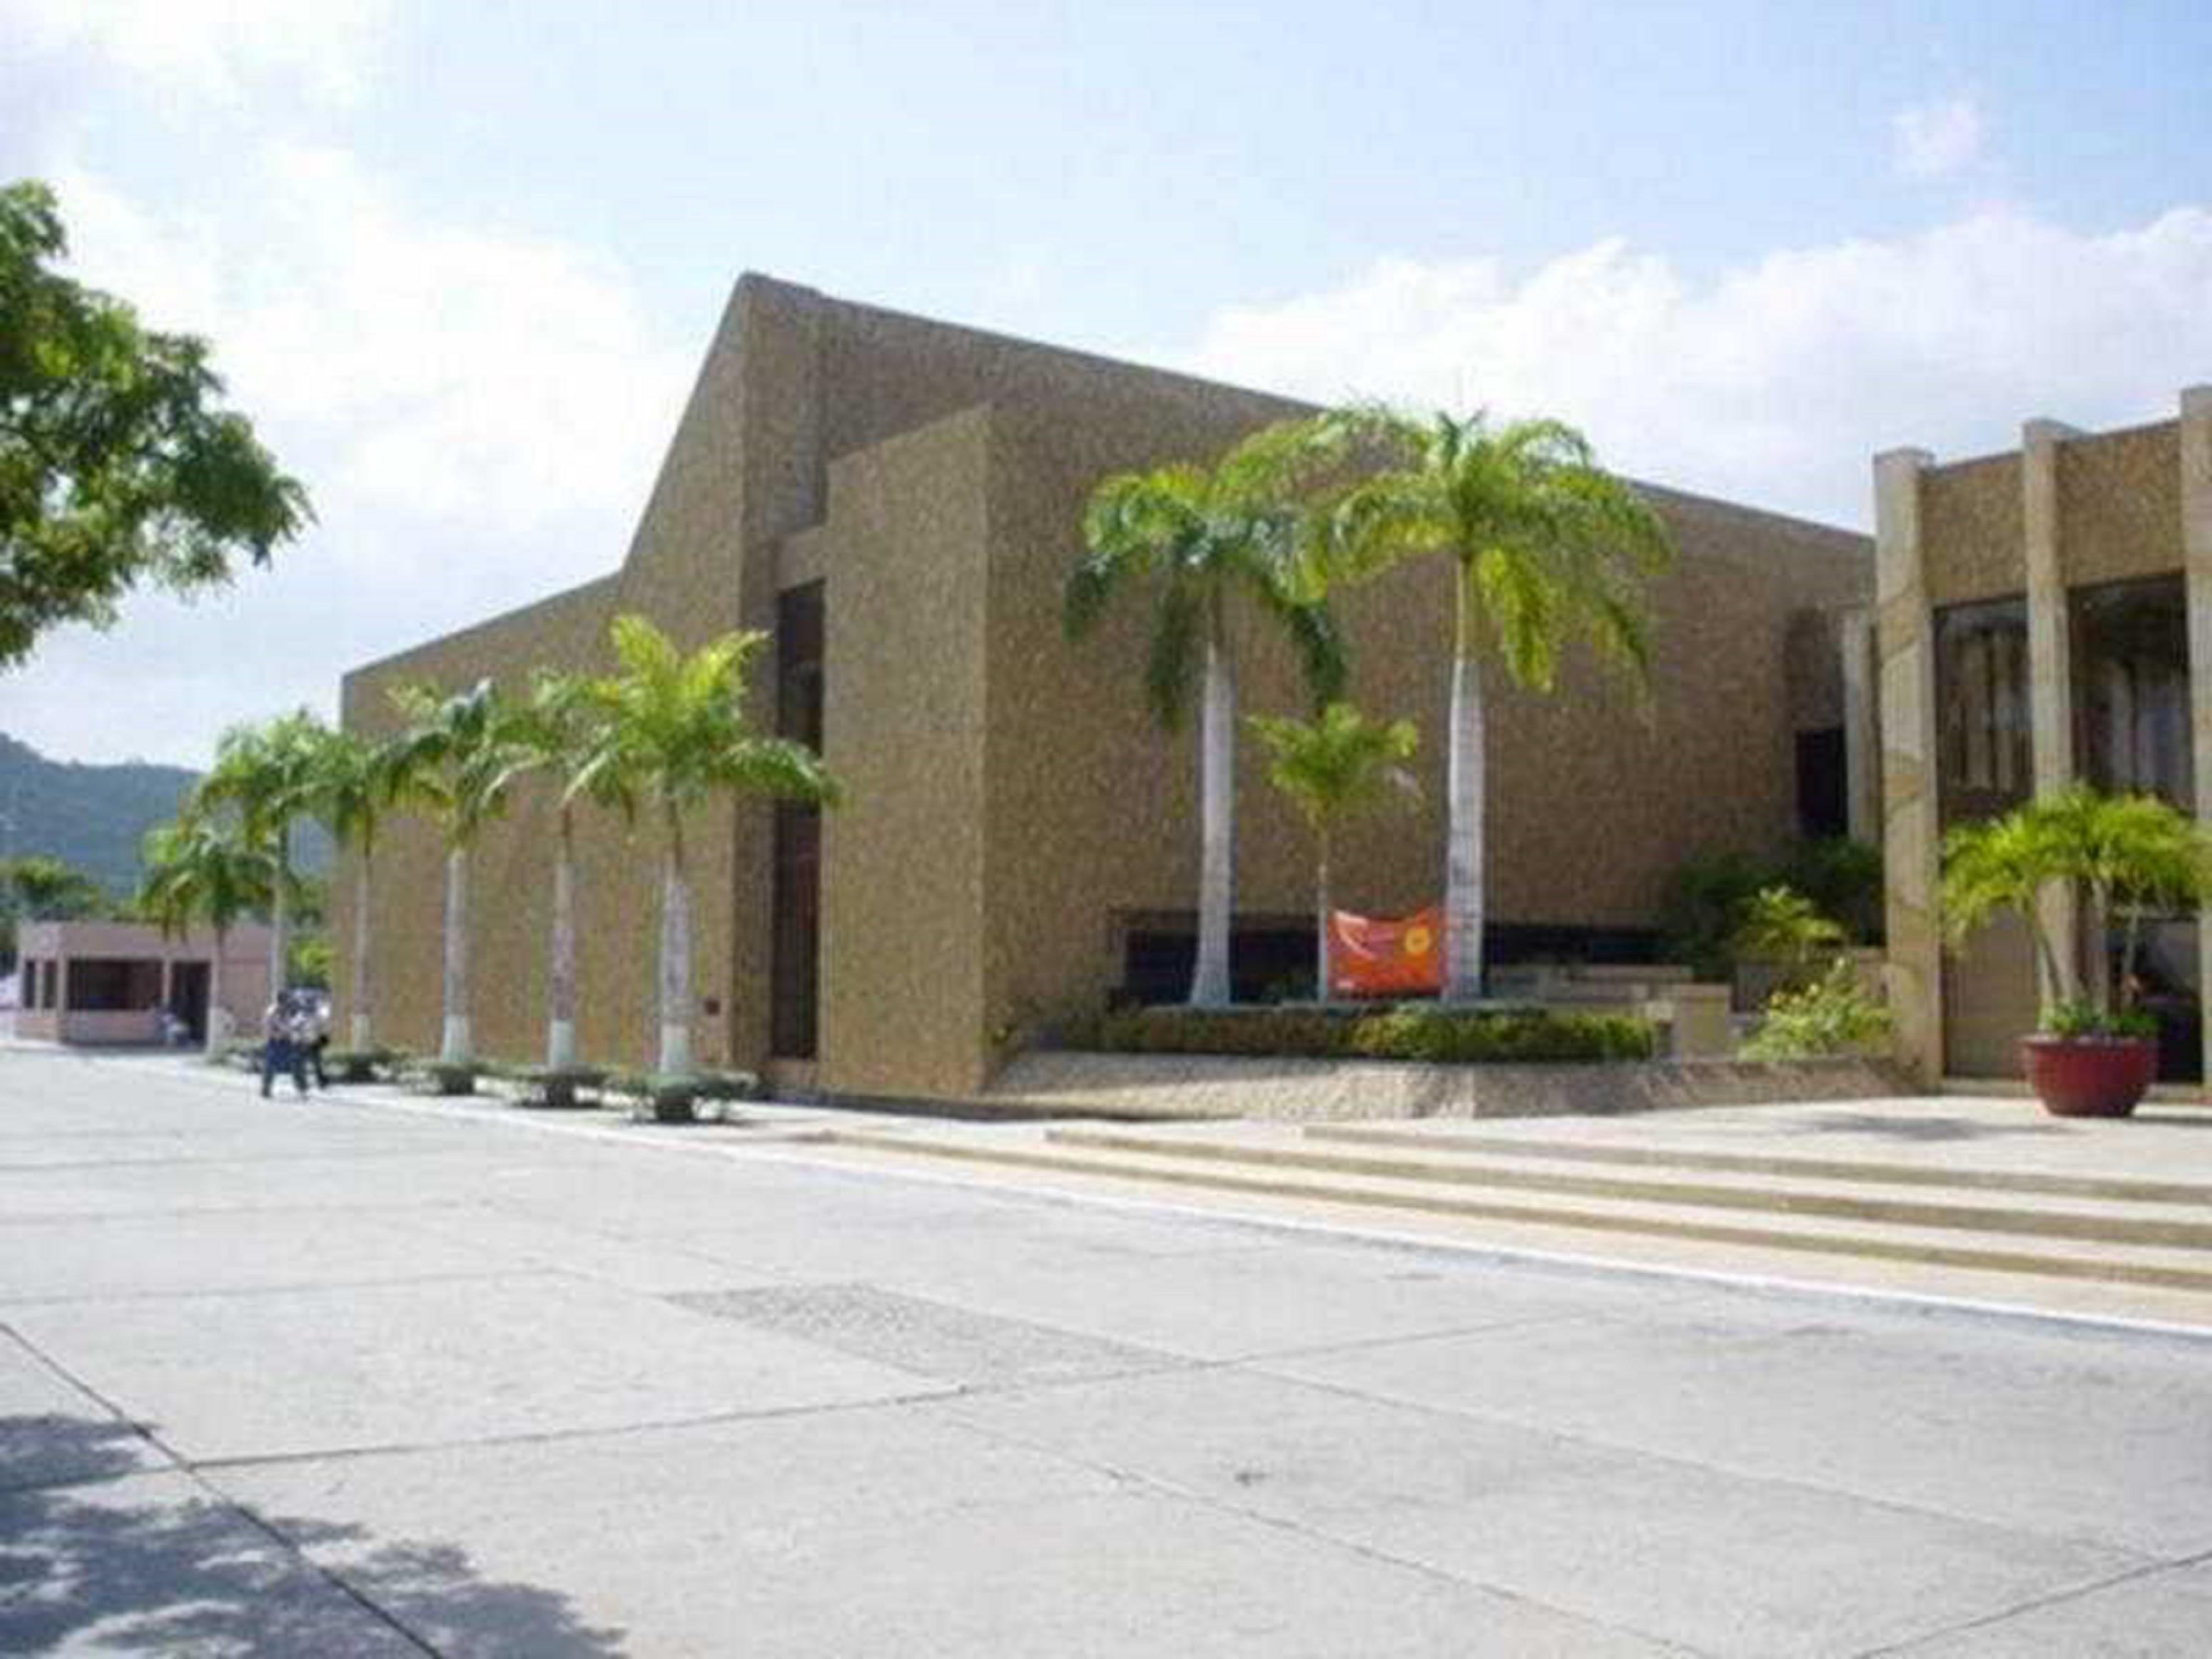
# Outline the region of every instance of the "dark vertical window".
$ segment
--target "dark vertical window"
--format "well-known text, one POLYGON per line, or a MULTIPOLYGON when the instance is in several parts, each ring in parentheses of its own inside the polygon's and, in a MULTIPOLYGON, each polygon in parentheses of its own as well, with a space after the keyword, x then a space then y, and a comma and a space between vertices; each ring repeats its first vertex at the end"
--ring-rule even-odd
POLYGON ((2185 582, 2175 576, 2108 584, 2076 590, 2070 595, 2075 764, 2079 775, 2103 790, 2154 793, 2186 811, 2193 810, 2191 724, 2185 582))
POLYGON ((2033 787, 2025 599, 2017 598, 1944 607, 1935 613, 1939 816, 1944 825, 2000 815, 2029 799, 2033 787))
MULTIPOLYGON (((773 854, 772 994, 772 1051, 781 1058, 812 1059, 817 1051, 820 812, 817 808, 780 802, 775 809, 773 854)), ((778 734, 821 750, 823 741, 824 585, 817 581, 780 594, 776 632, 776 720, 778 734)))
POLYGON ((1797 812, 1800 833, 1808 838, 1838 838, 1849 833, 1847 766, 1844 731, 1839 726, 1799 732, 1796 737, 1796 772, 1797 812))

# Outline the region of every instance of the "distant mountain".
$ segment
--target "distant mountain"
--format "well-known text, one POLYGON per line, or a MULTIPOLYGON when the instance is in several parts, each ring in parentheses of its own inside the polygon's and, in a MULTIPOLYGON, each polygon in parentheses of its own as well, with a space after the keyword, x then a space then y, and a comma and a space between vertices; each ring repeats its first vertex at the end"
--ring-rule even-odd
MULTIPOLYGON (((136 762, 103 765, 50 761, 21 742, 0 733, 0 855, 47 854, 87 872, 117 898, 135 891, 140 878, 139 848, 146 830, 174 817, 183 797, 200 775, 186 769, 136 762)), ((302 868, 319 872, 328 868, 331 846, 319 826, 306 826, 299 834, 295 853, 302 868)))

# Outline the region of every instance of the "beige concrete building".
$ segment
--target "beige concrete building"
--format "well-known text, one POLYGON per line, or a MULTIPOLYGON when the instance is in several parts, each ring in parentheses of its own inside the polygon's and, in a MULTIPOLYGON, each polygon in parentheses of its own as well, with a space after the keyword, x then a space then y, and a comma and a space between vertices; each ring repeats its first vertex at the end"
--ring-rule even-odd
MULTIPOLYGON (((820 744, 850 799, 829 817, 756 805, 717 806, 696 825, 697 1053, 705 1063, 780 1066, 787 1078, 846 1095, 969 1095, 983 1084, 1014 1035, 1125 988, 1171 988, 1188 945, 1196 884, 1194 737, 1161 738, 1142 702, 1146 606, 1138 599, 1079 646, 1062 640, 1059 604, 1088 489, 1108 471, 1208 454, 1295 405, 1249 392, 864 307, 750 275, 738 282, 622 568, 601 580, 349 673, 342 702, 349 729, 388 730, 392 685, 605 663, 609 620, 636 609, 692 643, 737 626, 772 635, 756 690, 759 720, 820 744)), ((1655 679, 1648 708, 1579 661, 1550 700, 1491 684, 1489 830, 1493 958, 1645 954, 1664 878, 1694 851, 1764 846, 1872 809, 1863 763, 1846 788, 1848 706, 1869 706, 1834 649, 1838 616, 1871 594, 1871 548, 1864 537, 1656 489, 1681 556, 1656 589, 1655 679)), ((1338 852, 1338 902, 1382 915, 1433 901, 1442 888, 1441 766, 1449 658, 1448 571, 1408 568, 1344 599, 1358 702, 1420 723, 1428 805, 1361 827, 1338 852)), ((550 831, 542 792, 486 835, 471 875, 475 1032, 484 1054, 526 1059, 543 1049, 550 831)), ((583 1054, 635 1063, 651 1053, 655 847, 606 820, 589 824, 579 883, 583 1054)), ((439 1021, 439 858, 432 831, 403 822, 378 843, 371 980, 380 1039, 430 1048, 439 1021)), ((1238 979, 1246 991, 1308 963, 1309 846, 1248 741, 1238 780, 1238 979)), ((1288 653, 1255 623, 1237 641, 1243 708, 1287 711, 1298 702, 1288 653)), ((340 874, 337 931, 350 936, 352 880, 340 874)))
POLYGON ((221 974, 214 974, 217 942, 212 931, 200 927, 171 936, 148 924, 97 921, 26 921, 20 928, 16 1035, 26 1038, 88 1045, 150 1044, 163 1041, 163 1012, 174 1014, 195 1043, 204 1039, 211 1011, 220 1036, 226 1031, 257 1032, 269 998, 270 930, 259 923, 230 928, 222 941, 221 974))
MULTIPOLYGON (((2036 1023, 2038 991, 2024 927, 1996 927, 1954 957, 1941 951, 1933 903, 1942 831, 2083 778, 2102 788, 2151 790, 2203 817, 2212 780, 2193 761, 2212 734, 2212 387, 2182 392, 2179 419, 2090 435, 2045 419, 2026 422, 2018 450, 1939 465, 1921 450, 1893 451, 1876 459, 1879 666, 1890 983, 1904 1056, 1923 1077, 2017 1075, 2017 1039, 2036 1023)), ((2146 976, 2161 1027, 2161 1075, 2172 1080, 2201 1076, 2203 939, 2193 916, 2173 916, 2150 931, 2146 976)), ((2061 950, 2087 963, 2107 948, 2062 906, 2047 914, 2061 950)))

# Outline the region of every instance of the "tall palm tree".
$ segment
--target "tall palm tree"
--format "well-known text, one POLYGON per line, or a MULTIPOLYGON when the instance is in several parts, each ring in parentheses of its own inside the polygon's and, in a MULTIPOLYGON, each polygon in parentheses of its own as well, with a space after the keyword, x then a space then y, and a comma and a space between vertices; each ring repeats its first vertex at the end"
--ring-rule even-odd
POLYGON ((267 848, 247 838, 237 820, 223 823, 189 813, 179 820, 149 830, 143 844, 144 874, 136 902, 140 913, 155 922, 166 935, 184 933, 197 922, 205 921, 214 933, 215 948, 210 970, 204 1047, 210 1054, 217 1050, 219 1037, 217 1014, 222 1005, 222 972, 228 932, 240 916, 271 905, 276 874, 275 860, 267 848))
POLYGON ((441 825, 447 848, 442 972, 442 1019, 440 1058, 446 1065, 465 1066, 474 1058, 469 978, 468 898, 469 854, 483 826, 504 810, 513 782, 528 765, 528 754, 515 739, 512 712, 493 681, 485 678, 465 690, 445 696, 427 684, 395 687, 392 699, 410 724, 396 740, 386 764, 410 781, 412 796, 441 825))
POLYGON ((1296 421, 1261 429, 1228 451, 1211 468, 1185 464, 1108 476, 1091 492, 1082 526, 1087 550, 1065 586, 1063 622, 1069 638, 1081 637, 1097 622, 1115 592, 1133 581, 1146 581, 1154 592, 1154 624, 1146 674, 1147 701, 1164 732, 1180 728, 1194 675, 1200 679, 1200 865, 1197 946, 1189 1001, 1196 1006, 1223 1006, 1231 1000, 1230 943, 1234 907, 1236 674, 1230 630, 1232 605, 1254 603, 1283 628, 1292 642, 1316 708, 1340 693, 1346 673, 1340 639, 1324 605, 1295 593, 1301 512, 1298 497, 1302 464, 1312 454, 1313 424, 1296 421))
POLYGON ((216 765, 196 787, 192 799, 196 811, 227 807, 236 811, 240 832, 249 844, 267 848, 275 866, 270 886, 270 981, 272 994, 285 988, 288 975, 289 908, 294 895, 290 859, 291 830, 295 821, 312 810, 319 756, 330 732, 310 710, 301 708, 261 725, 233 726, 219 738, 216 765))
POLYGON ((1662 520, 1630 485, 1601 469, 1581 434, 1556 420, 1521 420, 1492 426, 1484 416, 1415 418, 1384 408, 1340 410, 1329 422, 1345 447, 1382 457, 1383 465, 1335 498, 1315 550, 1324 576, 1361 579, 1412 558, 1441 554, 1454 564, 1453 651, 1447 773, 1446 1002, 1477 1000, 1483 988, 1485 720, 1479 653, 1487 643, 1514 681, 1525 688, 1549 692, 1568 640, 1578 633, 1643 683, 1648 672, 1644 583, 1668 564, 1672 552, 1662 520))
POLYGON ((603 725, 588 678, 541 670, 533 681, 531 694, 514 722, 514 741, 532 768, 548 773, 556 791, 557 830, 549 947, 547 1068, 557 1071, 575 1065, 576 973, 574 909, 574 813, 580 799, 592 796, 608 805, 617 805, 618 788, 610 767, 586 771, 595 757, 603 725))
POLYGON ((326 732, 317 749, 308 809, 330 831, 340 851, 358 853, 356 866, 349 1046, 356 1052, 367 1050, 374 1042, 371 936, 373 866, 376 836, 386 811, 407 799, 411 789, 401 744, 372 740, 352 732, 326 732))
POLYGON ((687 655, 646 617, 628 613, 615 619, 611 632, 618 672, 591 680, 586 696, 601 726, 569 783, 571 795, 588 793, 617 805, 633 821, 644 811, 662 830, 665 851, 659 962, 659 1073, 677 1078, 691 1073, 692 989, 690 898, 684 830, 686 814, 723 792, 834 805, 841 791, 817 754, 804 744, 755 732, 743 711, 746 670, 768 637, 757 630, 726 634, 687 655))
POLYGON ((1419 738, 1411 720, 1370 721, 1350 703, 1331 702, 1313 722, 1261 715, 1249 716, 1247 722, 1273 752, 1269 780, 1292 801, 1314 834, 1316 848, 1316 999, 1328 1000, 1332 984, 1330 856, 1332 835, 1338 823, 1356 811, 1389 799, 1410 799, 1418 794, 1418 783, 1404 764, 1414 753, 1419 738))

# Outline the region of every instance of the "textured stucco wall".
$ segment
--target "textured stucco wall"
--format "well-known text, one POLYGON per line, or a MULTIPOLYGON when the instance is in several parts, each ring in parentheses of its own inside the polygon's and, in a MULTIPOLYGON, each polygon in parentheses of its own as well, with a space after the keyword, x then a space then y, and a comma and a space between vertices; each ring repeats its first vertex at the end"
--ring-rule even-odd
MULTIPOLYGON (((1786 637, 1793 611, 1867 602, 1871 594, 1871 554, 1863 538, 1655 489, 1681 555, 1655 590, 1653 693, 1648 707, 1577 653, 1552 698, 1520 691, 1489 672, 1491 913, 1499 921, 1590 926, 1650 925, 1667 874, 1693 850, 1771 845, 1792 833, 1796 803, 1786 637)), ((1143 704, 1142 666, 1150 618, 1142 595, 1130 594, 1090 640, 1070 646, 1057 623, 1060 586, 1079 550, 1078 514, 1090 483, 1145 448, 1145 431, 1041 404, 1000 411, 993 495, 990 656, 989 1023, 1020 1023, 1092 1001, 1118 976, 1107 919, 1115 911, 1188 911, 1194 903, 1197 850, 1195 730, 1162 739, 1143 704)), ((1385 914, 1428 902, 1442 891, 1443 745, 1448 699, 1449 569, 1437 561, 1344 593, 1340 608, 1355 659, 1352 696, 1371 714, 1413 718, 1422 731, 1421 805, 1355 823, 1335 849, 1336 902, 1385 914)), ((1311 909, 1312 851, 1303 827, 1267 781, 1265 750, 1247 734, 1239 746, 1238 913, 1304 919, 1311 909)), ((1293 661, 1264 623, 1248 617, 1238 635, 1241 705, 1247 712, 1301 710, 1293 661)))
POLYGON ((1921 502, 1928 600, 1934 606, 2017 593, 2023 590, 2024 498, 2019 454, 2009 453, 1929 469, 1921 478, 1921 502))
POLYGON ((821 991, 817 1080, 825 1089, 852 1094, 967 1094, 976 1088, 982 1003, 984 602, 989 411, 979 410, 946 418, 836 463, 830 470, 831 572, 825 585, 824 752, 849 792, 849 803, 824 818, 821 864, 821 991))
POLYGON ((2081 586, 2179 571, 2184 565, 2177 422, 2171 422, 2065 441, 2057 448, 2058 524, 2061 561, 2068 584, 2081 586))
MULTIPOLYGON (((964 1092, 982 1081, 994 1027, 1095 996, 1118 975, 1107 925, 1113 912, 1188 910, 1196 881, 1194 734, 1157 734, 1142 704, 1145 607, 1130 603, 1081 646, 1061 640, 1058 609, 1085 492, 1108 470, 1210 452, 1291 406, 1274 398, 853 306, 750 276, 739 283, 620 572, 600 582, 356 672, 344 688, 348 724, 381 730, 386 686, 407 677, 458 685, 488 672, 520 684, 533 665, 601 666, 606 623, 619 609, 642 610, 689 645, 730 626, 772 627, 778 585, 827 578, 826 751, 853 799, 824 829, 821 1083, 850 1093, 964 1092)), ((1789 616, 1865 599, 1871 572, 1864 538, 1655 489, 1684 556, 1656 592, 1655 691, 1648 708, 1577 660, 1553 700, 1492 684, 1492 913, 1501 921, 1592 925, 1648 923, 1665 872, 1693 849, 1772 842, 1790 830, 1789 616)), ((1344 599, 1362 706, 1420 722, 1426 802, 1357 826, 1339 847, 1338 901, 1380 912, 1411 908, 1439 890, 1448 570, 1407 569, 1344 599)), ((693 821, 702 1059, 758 1064, 767 1050, 770 812, 753 805, 714 809, 693 821)), ((527 1058, 540 1050, 552 823, 541 792, 529 792, 479 845, 472 893, 477 1036, 484 1054, 527 1058)), ((582 1052, 632 1063, 650 1055, 658 845, 586 813, 579 893, 582 1052)), ((380 1035, 419 1048, 436 1041, 441 850, 427 826, 399 822, 379 846, 375 965, 380 1035)), ((1304 830, 1264 781, 1265 757, 1247 737, 1240 766, 1239 910, 1245 915, 1306 915, 1311 861, 1304 830)), ((1246 710, 1300 707, 1288 651, 1249 617, 1237 640, 1246 710)), ((754 709, 765 720, 775 664, 763 656, 754 709)), ((351 883, 341 874, 341 939, 351 883)))

